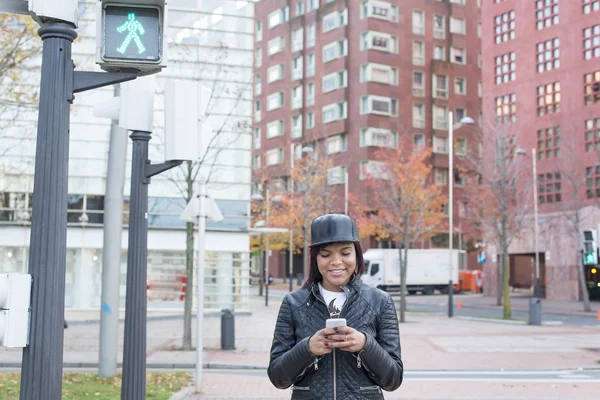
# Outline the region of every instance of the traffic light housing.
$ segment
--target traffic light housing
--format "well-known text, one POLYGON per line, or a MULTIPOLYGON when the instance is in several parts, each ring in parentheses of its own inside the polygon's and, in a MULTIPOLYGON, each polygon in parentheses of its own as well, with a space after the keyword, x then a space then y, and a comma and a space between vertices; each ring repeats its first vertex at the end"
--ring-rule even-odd
POLYGON ((584 265, 598 265, 598 257, 596 237, 596 232, 592 230, 583 231, 584 242, 583 243, 583 261, 584 265))
POLYGON ((30 274, 16 273, 2 273, 0 276, 0 346, 7 347, 26 347, 29 342, 30 299, 32 279, 30 274))
POLYGON ((141 75, 159 72, 166 64, 166 17, 167 11, 166 0, 99 0, 97 7, 97 41, 96 62, 105 70, 109 72, 118 72, 130 70, 139 71, 141 75))

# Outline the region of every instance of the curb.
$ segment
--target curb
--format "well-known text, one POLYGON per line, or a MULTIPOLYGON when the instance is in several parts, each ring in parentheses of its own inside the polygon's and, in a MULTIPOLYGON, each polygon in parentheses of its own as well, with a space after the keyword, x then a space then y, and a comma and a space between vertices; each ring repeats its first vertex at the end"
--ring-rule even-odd
POLYGON ((187 398, 193 391, 193 385, 191 385, 186 387, 178 392, 174 393, 168 400, 183 400, 187 398))
MULTIPOLYGON (((535 326, 529 324, 528 321, 516 320, 509 320, 490 318, 475 317, 461 316, 457 316, 456 319, 459 319, 480 322, 485 322, 505 324, 520 325, 526 325, 535 326)), ((551 321, 542 321, 541 326, 561 326, 565 324, 561 321, 555 321, 549 320, 551 321)))
MULTIPOLYGON (((203 369, 235 370, 266 370, 267 368, 263 366, 227 364, 213 363, 203 363, 203 369)), ((187 370, 196 369, 196 363, 149 363, 145 365, 147 369, 183 369, 187 370)), ((74 362, 63 362, 63 368, 74 368, 79 369, 98 368, 98 363, 74 362)), ((21 363, 17 362, 0 362, 0 368, 21 368, 21 363)), ((118 363, 117 368, 122 368, 122 364, 118 363)))
MULTIPOLYGON (((183 314, 177 314, 179 315, 157 316, 148 316, 146 321, 153 321, 176 320, 183 320, 183 314)), ((83 320, 67 320, 68 326, 84 325, 99 324, 101 319, 85 319, 83 320)), ((215 311, 215 312, 204 313, 204 318, 213 318, 222 316, 220 312, 215 311)), ((234 316, 245 316, 251 317, 253 312, 247 311, 238 311, 233 313, 234 316)), ((119 318, 119 322, 125 322, 124 318, 119 318)), ((192 318, 196 318, 198 314, 192 314, 192 318)))

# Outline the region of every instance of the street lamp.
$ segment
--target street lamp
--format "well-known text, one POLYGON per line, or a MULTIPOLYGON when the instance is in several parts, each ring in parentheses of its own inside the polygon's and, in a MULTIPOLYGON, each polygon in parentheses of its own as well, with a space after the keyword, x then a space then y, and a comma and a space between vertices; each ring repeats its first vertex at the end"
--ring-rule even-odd
POLYGON ((453 317, 453 278, 452 274, 453 270, 453 185, 454 181, 453 148, 453 130, 458 129, 464 125, 470 125, 474 124, 474 120, 470 117, 464 116, 455 127, 453 120, 453 115, 452 111, 448 111, 448 126, 449 132, 448 136, 449 146, 449 172, 448 176, 449 190, 449 203, 448 207, 449 211, 449 277, 448 296, 449 294, 448 303, 448 317, 453 317))

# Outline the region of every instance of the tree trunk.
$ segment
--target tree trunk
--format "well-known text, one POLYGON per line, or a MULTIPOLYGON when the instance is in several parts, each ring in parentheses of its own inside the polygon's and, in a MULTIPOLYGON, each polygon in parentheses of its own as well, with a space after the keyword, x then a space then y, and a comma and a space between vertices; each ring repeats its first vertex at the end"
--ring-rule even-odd
MULTIPOLYGON (((578 263, 578 275, 579 285, 584 306, 584 311, 589 312, 591 311, 591 306, 585 276, 583 261, 583 256, 579 251, 577 255, 578 263)), ((580 224, 580 215, 577 209, 575 217, 574 229, 576 234, 578 244, 577 247, 579 248, 583 242, 580 224)))
POLYGON ((503 275, 503 298, 504 302, 503 307, 503 319, 511 319, 511 308, 510 289, 509 284, 510 276, 508 248, 505 242, 503 246, 505 248, 504 252, 503 275))
POLYGON ((400 312, 399 323, 405 323, 406 301, 406 297, 407 289, 406 285, 407 267, 408 247, 406 237, 402 243, 398 242, 397 245, 399 253, 400 265, 400 312))
POLYGON ((194 264, 194 225, 191 221, 186 224, 186 285, 184 301, 184 318, 183 341, 182 346, 184 350, 192 350, 192 345, 191 343, 192 335, 191 329, 192 325, 192 312, 194 281, 193 282, 194 264))
POLYGON ((263 237, 261 234, 260 241, 260 253, 259 260, 260 258, 259 267, 259 296, 263 296, 264 271, 265 265, 265 259, 263 241, 263 237))
POLYGON ((501 306, 502 304, 503 282, 503 278, 502 280, 503 274, 504 258, 504 254, 501 254, 500 260, 494 260, 497 264, 497 306, 501 306))

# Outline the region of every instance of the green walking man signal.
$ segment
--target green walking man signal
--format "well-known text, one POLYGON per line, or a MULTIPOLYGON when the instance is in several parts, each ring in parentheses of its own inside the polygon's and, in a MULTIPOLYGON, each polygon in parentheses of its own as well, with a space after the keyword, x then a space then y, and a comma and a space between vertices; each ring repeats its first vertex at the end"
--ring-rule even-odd
POLYGON ((128 32, 126 37, 121 44, 116 50, 123 55, 133 39, 137 47, 139 55, 140 54, 144 53, 146 50, 141 40, 139 35, 144 35, 145 30, 141 23, 136 19, 135 13, 131 12, 128 15, 128 20, 118 27, 117 28, 118 33, 128 32))

